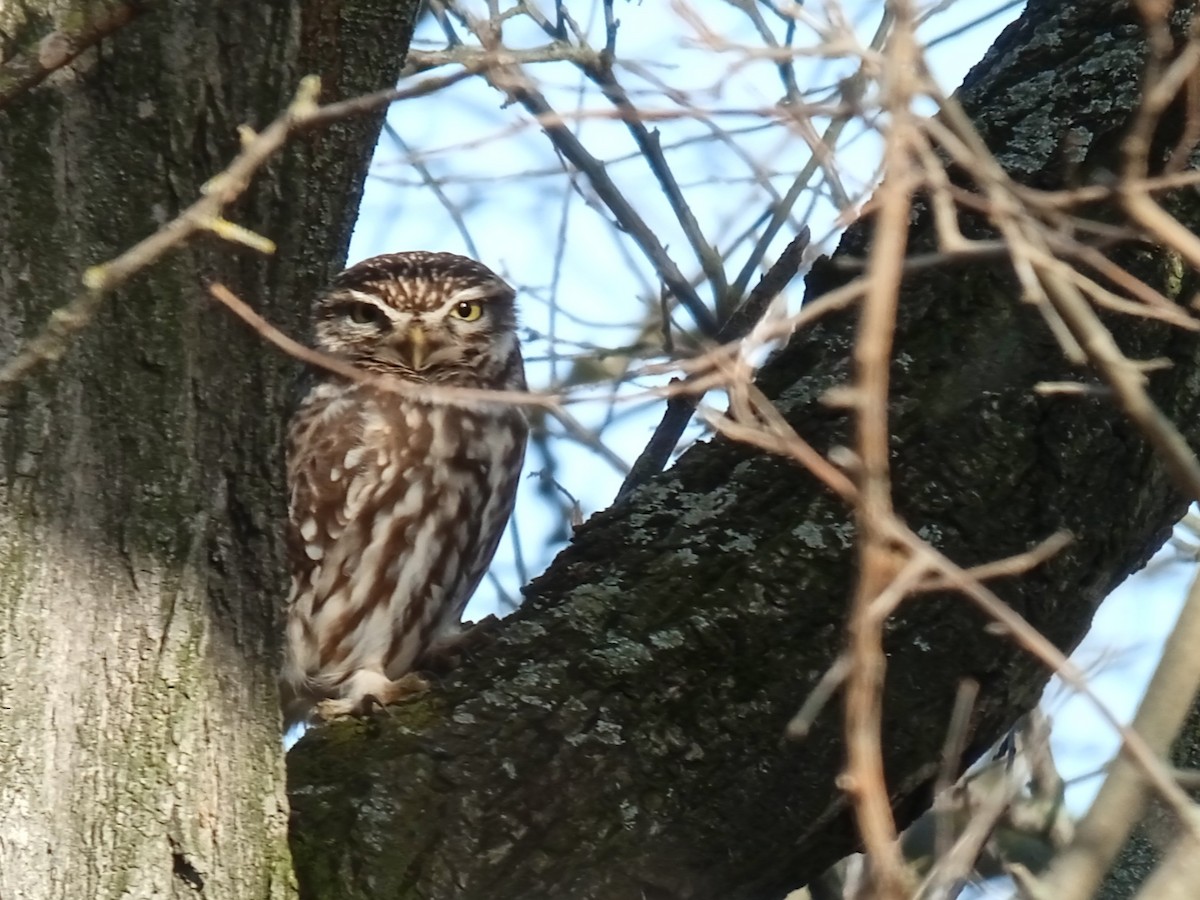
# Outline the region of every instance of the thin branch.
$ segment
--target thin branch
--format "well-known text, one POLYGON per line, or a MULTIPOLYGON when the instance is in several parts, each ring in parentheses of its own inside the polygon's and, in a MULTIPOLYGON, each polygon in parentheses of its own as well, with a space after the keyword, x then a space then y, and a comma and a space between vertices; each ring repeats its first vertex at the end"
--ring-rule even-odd
MULTIPOLYGON (((993 199, 993 220, 1008 240, 1014 259, 1014 267, 1026 290, 1038 293, 1055 315, 1048 323, 1061 322, 1067 334, 1056 334, 1070 359, 1077 353, 1091 363, 1112 390, 1119 406, 1158 452, 1178 485, 1193 499, 1200 499, 1200 463, 1177 427, 1152 400, 1147 391, 1145 373, 1139 365, 1128 359, 1078 288, 1052 263, 1053 257, 1037 223, 1021 216, 1018 194, 1010 188, 1011 181, 975 131, 964 111, 952 97, 937 97, 942 106, 941 118, 964 144, 972 160, 973 173, 993 199)), ((1126 207, 1148 202, 1154 210, 1142 210, 1153 222, 1163 218, 1164 242, 1171 238, 1178 223, 1148 198, 1126 197, 1126 207)), ((1196 245, 1196 262, 1200 262, 1200 243, 1189 233, 1180 241, 1196 245)), ((1188 257, 1182 245, 1167 243, 1188 257)))
POLYGON ((430 190, 446 211, 462 239, 469 254, 476 259, 481 257, 460 209, 445 192, 440 181, 435 177, 427 165, 413 153, 409 145, 402 136, 389 122, 385 121, 383 125, 383 131, 407 157, 407 161, 417 172, 421 179, 421 183, 430 190))
MULTIPOLYGON (((563 118, 526 77, 517 58, 496 43, 495 26, 460 14, 485 48, 486 54, 475 56, 477 66, 487 59, 481 70, 488 83, 525 108, 538 122, 556 150, 579 171, 586 175, 592 187, 616 220, 619 227, 633 239, 675 297, 688 311, 702 333, 713 338, 718 330, 716 318, 700 297, 691 283, 680 271, 650 226, 646 223, 611 179, 602 162, 590 153, 576 135, 565 126, 563 118)), ((600 56, 588 48, 576 47, 577 64, 582 65, 590 57, 592 68, 603 63, 600 56)), ((645 119, 645 115, 635 110, 637 120, 645 119)), ((615 30, 615 21, 608 24, 615 30)))
MULTIPOLYGON (((785 196, 775 207, 770 220, 734 282, 730 293, 738 297, 746 288, 779 230, 786 221, 794 204, 808 184, 809 180, 818 167, 822 168, 831 187, 841 184, 830 161, 842 132, 857 112, 866 90, 867 80, 862 68, 840 84, 844 101, 842 111, 832 117, 824 133, 815 141, 809 139, 807 132, 811 127, 806 120, 797 120, 802 135, 808 141, 812 155, 795 179, 785 196)), ((891 29, 893 18, 890 8, 885 10, 870 44, 872 50, 882 46, 891 29)), ((837 200, 839 206, 850 206, 849 201, 842 192, 837 200)))
MULTIPOLYGON (((450 20, 442 0, 429 0, 429 10, 443 32, 448 44, 452 47, 462 46, 462 42, 456 33, 450 20)), ((410 63, 412 50, 406 59, 406 65, 410 63)))
MULTIPOLYGON (((954 839, 953 817, 939 808, 939 802, 948 796, 963 767, 963 757, 970 735, 970 720, 979 696, 980 686, 976 679, 967 678, 959 682, 943 746, 941 763, 934 787, 934 813, 936 817, 935 840, 936 858, 943 863, 950 850, 954 839)), ((970 863, 974 862, 977 855, 970 857, 970 863)))
POLYGON ((834 493, 847 502, 853 502, 857 493, 853 481, 835 465, 823 456, 795 432, 778 411, 753 384, 747 384, 743 389, 752 403, 752 423, 746 424, 727 415, 706 414, 703 407, 699 412, 707 423, 726 437, 793 459, 816 477, 834 493))
POLYGON ((459 71, 443 76, 426 78, 409 87, 385 89, 322 106, 296 125, 297 130, 312 130, 325 127, 335 122, 351 117, 375 112, 395 102, 426 96, 473 77, 495 62, 494 57, 482 54, 478 59, 463 66, 459 71))
POLYGON ((869 862, 869 879, 875 895, 886 900, 908 897, 907 871, 895 840, 897 835, 883 764, 881 722, 886 658, 883 651, 883 629, 890 607, 908 592, 901 584, 904 573, 925 574, 926 566, 917 558, 899 554, 886 530, 894 516, 891 495, 888 410, 891 355, 915 179, 911 151, 915 130, 910 105, 916 88, 912 74, 917 53, 912 4, 899 0, 891 5, 897 21, 884 56, 885 105, 891 117, 883 156, 887 176, 877 193, 877 224, 869 255, 867 281, 853 352, 855 433, 859 465, 855 518, 858 534, 859 573, 846 630, 852 665, 845 689, 846 786, 869 862), (884 604, 888 592, 897 599, 884 604))
POLYGON ((419 383, 359 368, 341 359, 307 347, 282 333, 221 283, 211 283, 208 288, 210 295, 245 323, 262 338, 288 355, 308 365, 353 382, 367 384, 423 402, 461 406, 484 404, 500 404, 543 408, 552 413, 558 409, 558 400, 553 396, 531 392, 501 391, 419 383))
POLYGON ((788 740, 799 741, 807 737, 820 712, 824 709, 837 691, 843 686, 848 675, 851 663, 849 657, 844 654, 837 658, 810 692, 799 710, 789 722, 785 730, 785 736, 788 740))
POLYGON ((563 426, 567 436, 589 449, 604 460, 619 474, 626 475, 629 471, 629 466, 622 457, 605 444, 598 435, 587 428, 575 417, 565 409, 558 408, 551 411, 551 415, 563 426))
MULTIPOLYGON (((441 66, 474 63, 489 56, 495 64, 496 52, 466 46, 455 46, 442 50, 410 50, 401 76, 409 76, 422 73, 441 66)), ((558 42, 526 49, 503 49, 504 61, 509 64, 532 64, 569 61, 578 63, 582 60, 594 61, 597 57, 594 51, 563 42, 558 42)))
POLYGON ((53 313, 42 331, 0 369, 0 394, 11 389, 39 366, 60 359, 76 334, 90 323, 105 298, 116 288, 166 253, 199 232, 206 231, 218 232, 224 209, 244 191, 254 173, 283 146, 298 123, 309 120, 317 109, 316 102, 321 82, 313 75, 302 80, 294 99, 286 111, 262 132, 248 140, 240 153, 224 171, 209 181, 202 190, 203 196, 157 231, 110 261, 88 269, 83 276, 85 292, 53 313))
MULTIPOLYGON (((1096 694, 1083 671, 1025 619, 990 590, 892 515, 884 525, 887 539, 904 554, 922 559, 924 570, 936 573, 948 587, 960 593, 1000 627, 1015 643, 1090 702, 1102 718, 1121 738, 1124 749, 1169 807, 1179 815, 1181 823, 1194 835, 1200 838, 1200 825, 1191 814, 1192 804, 1177 782, 1175 770, 1169 768, 1136 730, 1123 724, 1096 694)), ((798 436, 768 402, 761 411, 768 416, 764 426, 756 427, 738 425, 727 432, 729 436, 796 461, 817 476, 848 503, 854 502, 857 494, 855 486, 798 436), (814 467, 811 460, 815 457, 822 465, 814 467)), ((839 686, 847 672, 839 671, 843 664, 836 662, 816 689, 828 695, 839 686)), ((805 704, 809 719, 817 713, 805 704)))
MULTIPOLYGON (((728 0, 726 1, 743 12, 754 26, 765 47, 780 48, 779 42, 758 9, 758 0, 728 0)), ((795 59, 780 58, 777 63, 777 69, 784 91, 785 102, 794 103, 800 101, 801 93, 797 81, 794 67, 795 59)), ((785 46, 791 46, 795 32, 795 19, 785 16, 785 46)), ((778 16, 779 10, 773 10, 778 16)))
MULTIPOLYGON (((968 576, 980 582, 1001 577, 1011 577, 1026 573, 1050 560, 1068 546, 1075 539, 1069 531, 1058 531, 1029 550, 1003 559, 973 567, 964 571, 968 576)), ((953 585, 942 576, 936 576, 927 580, 918 586, 918 591, 926 591, 945 590, 953 585)))
MULTIPOLYGON (((722 325, 716 339, 718 343, 728 343, 745 337, 760 319, 771 302, 775 299, 797 274, 810 238, 809 230, 805 227, 789 244, 779 258, 746 299, 722 325)), ((663 417, 647 445, 637 459, 617 494, 618 501, 662 470, 667 463, 701 398, 700 394, 683 394, 670 399, 663 417)))
POLYGON ((470 67, 446 77, 425 79, 408 88, 381 91, 323 106, 316 105, 321 81, 315 76, 303 77, 291 105, 261 133, 243 129, 243 149, 228 167, 203 186, 202 197, 157 231, 108 262, 91 267, 82 275, 86 292, 52 313, 42 331, 0 368, 0 396, 41 366, 59 360, 77 334, 91 322, 106 297, 115 289, 165 254, 200 232, 211 232, 222 238, 243 243, 265 252, 272 252, 273 244, 267 239, 236 226, 222 218, 223 210, 244 192, 255 172, 286 144, 292 133, 322 127, 346 118, 375 111, 399 100, 426 95, 476 74, 470 67))
MULTIPOLYGON (((972 810, 969 822, 949 848, 937 854, 937 862, 916 893, 916 900, 930 900, 957 896, 956 886, 960 886, 972 870, 993 833, 1020 792, 1021 784, 1019 779, 1010 775, 982 797, 977 807, 972 810)), ((964 789, 969 795, 960 802, 970 803, 969 787, 964 789)))
POLYGON ((726 277, 723 260, 706 238, 682 192, 672 170, 665 157, 658 132, 647 129, 640 116, 637 108, 614 76, 611 66, 598 66, 581 63, 580 68, 600 89, 621 114, 621 118, 659 184, 665 196, 712 287, 717 308, 728 302, 726 277))
MULTIPOLYGON (((1061 900, 1083 900, 1094 895, 1103 877, 1136 823, 1144 806, 1146 775, 1138 761, 1122 754, 1113 764, 1090 810, 1078 826, 1074 840, 1057 858, 1045 880, 1050 895, 1061 900)), ((1190 711, 1200 685, 1200 653, 1195 652, 1200 643, 1200 579, 1194 579, 1181 615, 1168 637, 1163 653, 1132 724, 1131 728, 1159 758, 1166 756, 1190 711)), ((1189 805, 1185 822, 1193 831, 1188 840, 1196 842, 1196 810, 1189 805)))
POLYGON ((518 74, 505 73, 501 76, 493 69, 485 73, 489 83, 523 106, 538 119, 544 131, 555 147, 569 162, 585 175, 616 220, 620 228, 632 238, 649 260, 662 280, 688 312, 702 333, 712 339, 719 329, 714 315, 673 261, 653 231, 611 179, 603 165, 562 122, 561 117, 549 104, 541 93, 534 89, 518 74))
POLYGON ((1177 484, 1193 499, 1200 499, 1200 463, 1182 433, 1154 402, 1147 391, 1145 373, 1139 365, 1125 357, 1112 335, 1077 289, 1055 272, 1045 272, 1043 276, 1052 302, 1087 355, 1089 360, 1112 390, 1119 405, 1160 455, 1177 484))
MULTIPOLYGON (((943 575, 949 584, 1000 626, 1020 646, 1088 700, 1104 720, 1122 739, 1123 749, 1171 809, 1179 816, 1181 824, 1195 836, 1200 837, 1200 822, 1195 817, 1192 801, 1176 782, 1173 771, 1164 762, 1161 755, 1134 727, 1124 725, 1096 694, 1083 671, 1025 619, 985 586, 969 576, 963 569, 894 518, 888 525, 891 538, 910 553, 925 557, 929 568, 943 575)), ((1191 653, 1197 638, 1192 634, 1190 649, 1184 652, 1191 653)), ((1195 661, 1200 666, 1200 655, 1195 655, 1195 661)))

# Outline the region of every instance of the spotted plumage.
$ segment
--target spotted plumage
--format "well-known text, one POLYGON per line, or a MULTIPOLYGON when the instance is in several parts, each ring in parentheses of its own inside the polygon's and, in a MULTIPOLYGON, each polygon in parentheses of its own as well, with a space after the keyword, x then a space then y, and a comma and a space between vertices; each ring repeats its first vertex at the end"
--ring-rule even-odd
MULTIPOLYGON (((463 607, 486 571, 511 512, 528 430, 524 416, 513 404, 418 401, 369 380, 354 382, 328 375, 311 388, 290 424, 287 467, 290 492, 288 542, 292 579, 281 686, 287 723, 364 710, 371 703, 387 704, 422 687, 413 673, 422 658, 455 642, 463 607)), ((314 304, 315 346, 362 369, 414 383, 511 391, 524 389, 523 367, 516 335, 513 290, 485 266, 454 254, 413 252, 373 257, 342 272, 314 304)))

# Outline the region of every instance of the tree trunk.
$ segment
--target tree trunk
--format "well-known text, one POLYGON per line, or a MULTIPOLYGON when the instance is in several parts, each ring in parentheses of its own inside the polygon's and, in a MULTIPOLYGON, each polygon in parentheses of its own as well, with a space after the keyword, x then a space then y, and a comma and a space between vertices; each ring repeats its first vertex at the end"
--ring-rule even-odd
MULTIPOLYGON (((230 218, 278 242, 271 259, 213 239, 197 241, 132 279, 110 299, 61 364, 0 401, 0 895, 6 898, 206 897, 212 900, 289 897, 295 890, 285 831, 287 818, 275 679, 280 610, 285 590, 278 524, 283 514, 280 438, 295 369, 206 300, 203 279, 221 279, 279 322, 301 322, 313 290, 342 261, 380 121, 377 117, 345 123, 290 147, 230 211, 230 218)), ((239 124, 261 128, 285 108, 303 75, 320 74, 327 101, 389 86, 398 74, 418 0, 281 3, 204 0, 141 3, 29 0, 0 6, 0 33, 5 39, 0 94, 59 47, 94 43, 97 22, 109 22, 110 35, 0 111, 0 360, 7 361, 56 309, 79 295, 83 271, 132 246, 197 198, 202 185, 237 154, 239 124)))
MULTIPOLYGON (((784 726, 838 652, 852 573, 853 530, 846 509, 801 469, 725 439, 690 450, 673 469, 581 527, 492 647, 430 694, 370 720, 340 722, 311 732, 289 756, 293 849, 305 898, 338 898, 772 898, 812 877, 855 847, 855 835, 835 779, 842 763, 839 716, 828 710, 806 742, 785 742, 784 726)), ((893 377, 893 462, 897 506, 911 526, 966 566, 1020 552, 1062 527, 1077 537, 1068 550, 1032 574, 993 585, 1010 604, 1064 649, 1078 642, 1100 600, 1160 544, 1186 505, 1145 442, 1105 398, 1034 394, 1037 381, 1089 377, 1068 367, 1037 312, 1022 303, 1006 265, 975 263, 915 272, 904 280, 893 377)), ((1020 180, 1043 188, 1087 183, 1119 169, 1119 146, 1136 105, 1145 49, 1136 17, 1126 5, 1103 0, 1035 0, 968 78, 959 98, 1004 166, 1020 180)), ((971 742, 978 751, 1036 702, 1048 674, 957 596, 927 595, 909 601, 889 624, 885 747, 890 785, 902 817, 920 808, 938 763, 957 684, 969 676, 981 685, 971 742)), ((821 451, 849 441, 843 416, 820 403, 827 390, 847 383, 854 316, 846 313, 800 333, 762 372, 759 384, 798 431, 821 451)), ((1132 358, 1170 357, 1176 365, 1151 377, 1154 397, 1193 440, 1200 435, 1200 351, 1193 336, 1155 323, 1116 317, 1109 324, 1132 358)), ((1194 297, 1197 279, 1168 254, 1142 246, 1115 255, 1137 275, 1171 297, 1194 297)), ((849 271, 827 262, 807 278, 810 300, 850 278, 849 271)), ((909 253, 935 248, 928 208, 917 204, 909 253)), ((846 235, 836 259, 862 259, 870 240, 869 222, 846 235)), ((1200 203, 1181 193, 1171 210, 1200 231, 1200 203)), ((963 217, 969 235, 989 236, 986 227, 963 217)))

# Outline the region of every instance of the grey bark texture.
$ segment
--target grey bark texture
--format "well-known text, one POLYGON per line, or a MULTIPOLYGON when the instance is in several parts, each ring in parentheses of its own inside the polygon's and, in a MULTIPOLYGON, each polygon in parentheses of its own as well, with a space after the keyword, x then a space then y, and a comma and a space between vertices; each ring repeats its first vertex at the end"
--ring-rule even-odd
MULTIPOLYGON (((429 694, 371 720, 340 722, 311 732, 289 755, 293 850, 304 898, 604 898, 778 898, 855 848, 854 831, 835 781, 842 759, 837 708, 828 709, 806 742, 785 742, 784 726, 837 653, 853 573, 853 532, 846 510, 802 469, 719 438, 691 450, 671 470, 584 525, 487 650, 429 694)), ((1022 303, 1005 265, 977 262, 911 274, 903 284, 894 378, 892 455, 897 506, 910 525, 963 565, 977 564, 1023 550, 1061 527, 1077 536, 1071 548, 1037 572, 993 585, 1012 606, 1064 649, 1078 642, 1100 600, 1160 544, 1186 504, 1144 441, 1103 398, 1034 394, 1037 381, 1092 377, 1069 367, 1035 311, 1022 303)), ((1015 177, 1042 188, 1107 180, 1120 167, 1119 145, 1137 103, 1145 49, 1135 13, 1111 0, 1035 1, 970 74, 959 96, 991 148, 1015 177)), ((973 750, 986 746, 1036 701, 1048 674, 955 595, 910 600, 887 628, 886 760, 896 806, 903 820, 925 804, 959 680, 974 678, 982 688, 971 725, 973 750)), ((819 402, 829 389, 846 383, 854 319, 846 313, 797 335, 763 370, 759 384, 802 435, 822 450, 849 443, 844 417, 819 402)), ((1108 324, 1132 358, 1170 357, 1175 367, 1152 375, 1153 396, 1193 441, 1200 436, 1200 349, 1193 334, 1115 316, 1108 324)), ((1196 276, 1169 253, 1139 244, 1109 253, 1168 296, 1186 301, 1196 294, 1196 276)), ((814 268, 806 285, 811 299, 851 277, 834 262, 814 268)), ((869 223, 848 232, 834 260, 861 260, 872 238, 869 223)), ((927 207, 917 205, 909 253, 935 247, 927 207)), ((1200 204, 1183 193, 1170 206, 1184 222, 1200 228, 1200 204)), ((970 236, 989 236, 984 223, 963 217, 970 236)), ((1180 5, 1176 25, 1185 29, 1192 5, 1180 5)), ((1097 205, 1089 214, 1113 221, 1116 211, 1097 205)))
MULTIPOLYGON (((222 279, 270 317, 292 327, 303 319, 312 291, 341 264, 380 120, 359 119, 293 143, 230 211, 230 218, 277 241, 280 252, 270 259, 211 238, 176 252, 117 291, 61 364, 0 400, 0 897, 33 900, 181 897, 238 900, 294 897, 275 678, 280 612, 285 590, 278 523, 283 512, 280 436, 296 370, 205 298, 204 279, 222 279)), ((198 0, 129 4, 75 0, 34 0, 0 6, 0 59, 16 59, 24 82, 50 49, 88 31, 90 19, 127 24, 0 110, 0 360, 7 361, 55 309, 80 293, 82 272, 135 244, 198 197, 201 186, 237 154, 239 124, 262 128, 287 106, 302 75, 321 75, 326 101, 392 85, 409 37, 417 0, 354 0, 298 3, 198 0)))

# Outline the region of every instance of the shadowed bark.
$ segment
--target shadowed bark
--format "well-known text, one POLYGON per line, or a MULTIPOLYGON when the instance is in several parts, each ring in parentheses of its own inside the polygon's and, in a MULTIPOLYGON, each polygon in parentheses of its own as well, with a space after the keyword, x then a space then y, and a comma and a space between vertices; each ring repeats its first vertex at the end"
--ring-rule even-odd
MULTIPOLYGON (((275 680, 280 610, 285 589, 278 523, 283 511, 280 438, 295 369, 204 298, 203 279, 220 277, 278 321, 300 322, 313 291, 342 261, 380 120, 363 118, 295 142, 230 211, 230 218, 278 242, 272 259, 209 238, 176 252, 117 291, 61 364, 0 401, 0 896, 7 898, 207 897, 211 900, 293 897, 275 680)), ((278 3, 207 0, 137 3, 31 0, 0 4, 0 59, 15 63, 0 75, 0 359, 6 363, 52 312, 80 294, 82 272, 135 244, 197 198, 202 185, 237 154, 239 124, 262 128, 287 106, 302 75, 320 74, 326 101, 391 86, 406 47, 417 0, 278 3), (81 50, 69 67, 44 72, 81 50)))
MULTIPOLYGON (((673 469, 583 526, 490 648, 428 695, 374 719, 336 723, 310 733, 289 756, 293 849, 305 898, 772 898, 806 881, 856 846, 836 780, 842 758, 838 714, 828 709, 807 741, 791 745, 783 727, 839 650, 845 606, 853 584, 853 530, 845 509, 800 468, 720 438, 689 451, 673 469)), ((1005 266, 974 263, 913 274, 904 283, 893 380, 893 462, 897 507, 911 526, 963 565, 1020 552, 1060 527, 1074 532, 1076 543, 1046 567, 994 586, 1011 605, 1064 649, 1081 638, 1099 601, 1160 544, 1185 504, 1142 439, 1104 399, 1033 394, 1037 381, 1090 377, 1068 368, 1036 311, 1020 303, 1005 266)), ((1118 146, 1138 99, 1144 49, 1136 18, 1125 5, 1104 0, 1035 0, 968 78, 959 98, 1004 166, 1025 183, 1051 188, 1108 178, 1119 166, 1118 146)), ((909 600, 889 626, 885 750, 896 805, 904 818, 925 803, 958 681, 971 676, 982 686, 972 725, 975 750, 992 741, 1037 698, 1048 674, 954 595, 909 600)), ((797 336, 764 370, 759 383, 799 432, 821 450, 849 442, 843 417, 819 403, 826 390, 846 382, 854 316, 843 314, 797 336)), ((1120 345, 1134 358, 1171 357, 1175 366, 1152 376, 1153 396, 1194 441, 1200 409, 1199 357, 1193 335, 1129 319, 1111 320, 1120 345)), ((1171 255, 1142 246, 1114 253, 1133 272, 1172 298, 1192 298, 1197 282, 1171 255)), ((824 264, 807 278, 810 300, 849 278, 835 264, 824 264)), ((865 224, 845 236, 836 259, 865 257, 871 229, 865 224)), ((909 253, 932 250, 931 217, 918 205, 909 253)), ((1200 205, 1182 194, 1171 207, 1183 221, 1200 228, 1200 205)), ((987 234, 980 224, 965 222, 971 237, 987 234)), ((1099 207, 1090 213, 1112 221, 1117 213, 1099 207)))

